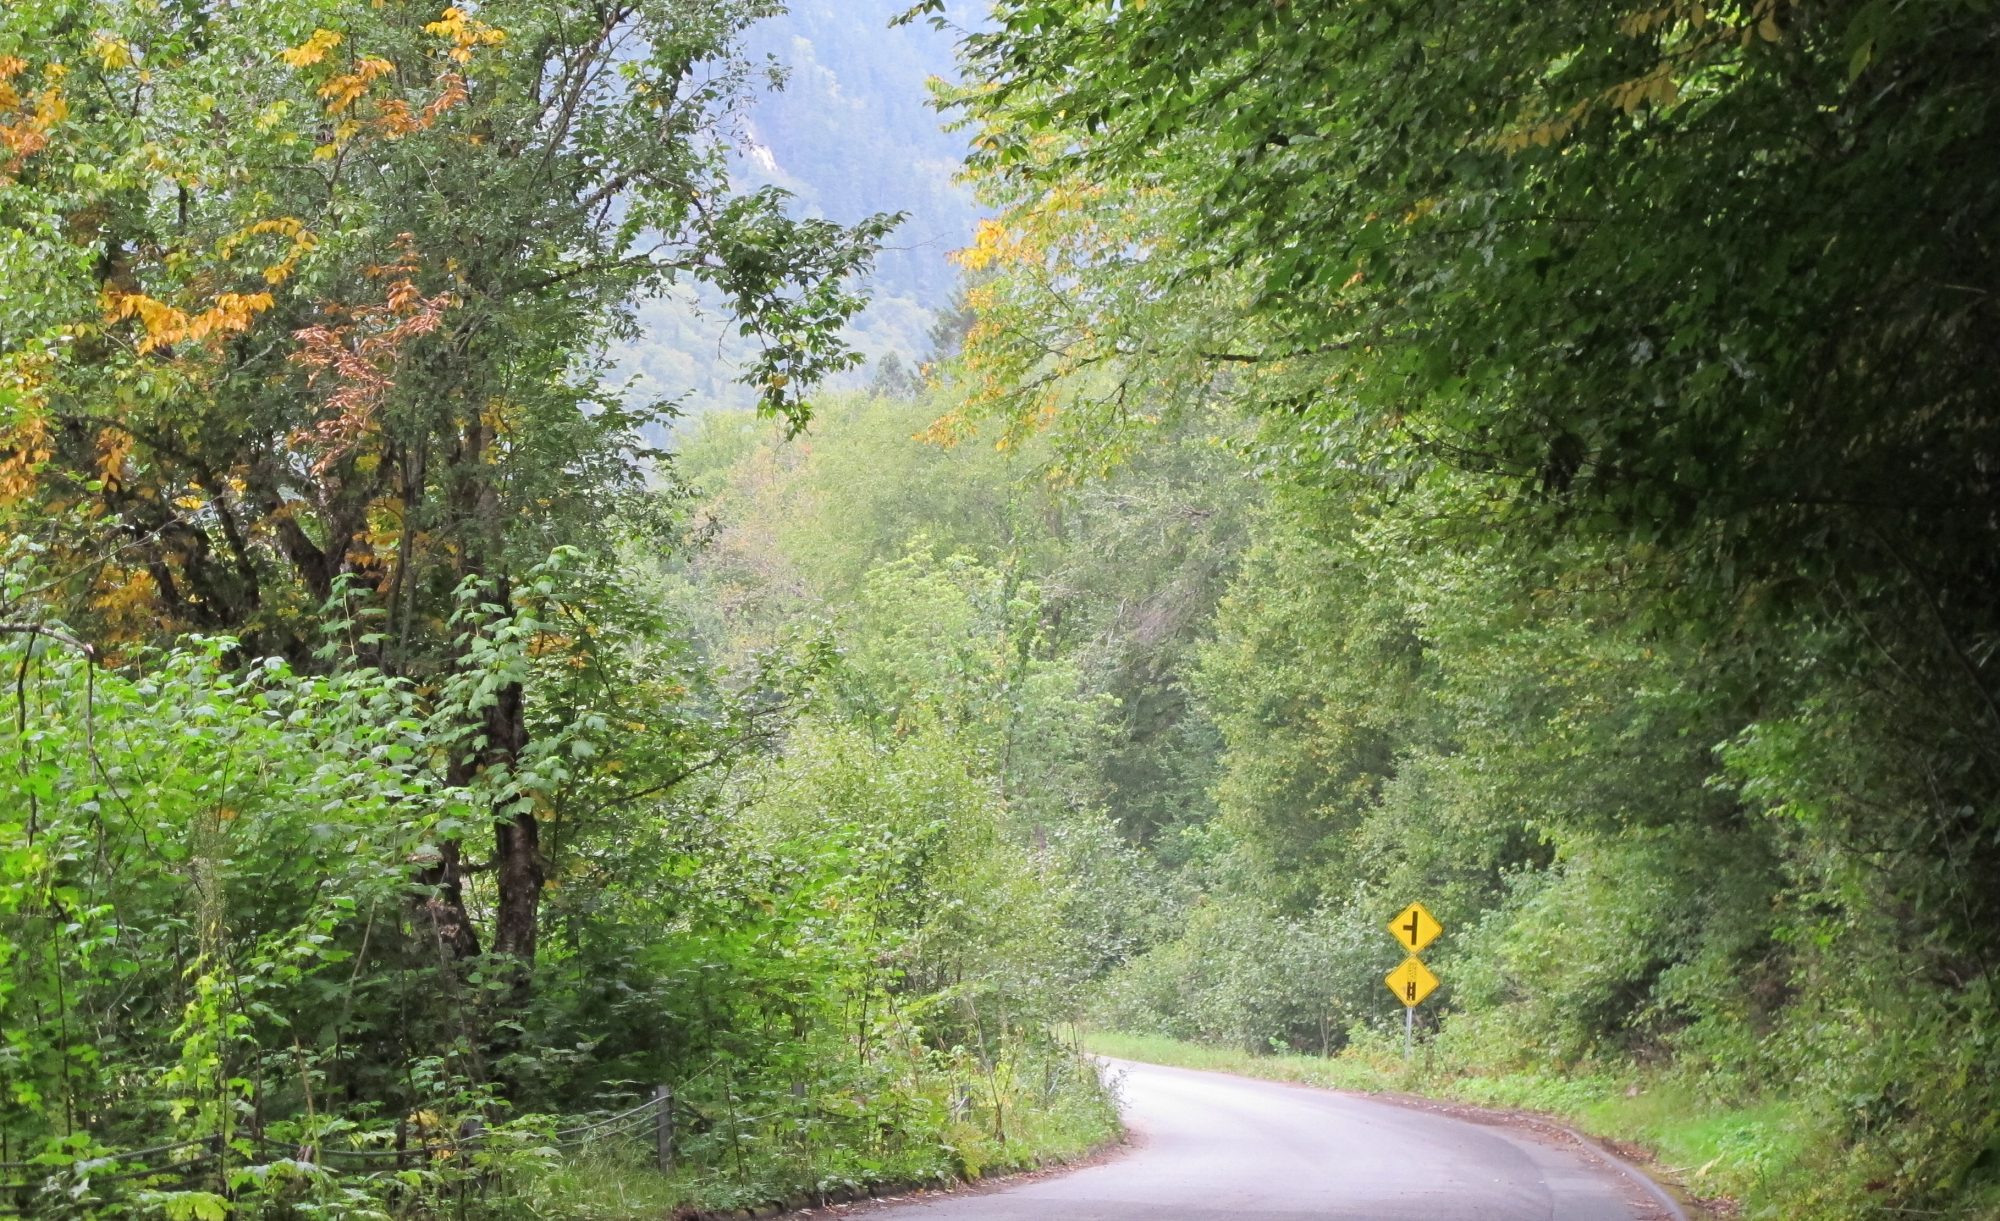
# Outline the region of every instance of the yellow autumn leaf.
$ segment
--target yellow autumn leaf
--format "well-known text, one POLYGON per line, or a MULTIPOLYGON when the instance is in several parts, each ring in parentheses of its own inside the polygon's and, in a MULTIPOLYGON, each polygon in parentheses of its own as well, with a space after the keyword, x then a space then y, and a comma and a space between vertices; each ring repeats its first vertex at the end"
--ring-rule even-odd
POLYGON ((290 68, 301 69, 319 63, 343 41, 343 36, 337 32, 318 27, 303 43, 280 52, 280 57, 290 68))
POLYGON ((129 67, 134 62, 130 48, 121 41, 106 34, 100 33, 93 38, 91 52, 100 62, 106 70, 115 71, 129 67))
POLYGON ((475 19, 455 5, 444 10, 439 20, 428 23, 423 27, 425 33, 451 40, 454 45, 448 52, 449 57, 457 63, 464 64, 469 62, 475 48, 483 46, 497 46, 505 43, 505 32, 475 19))
POLYGON ((115 479, 123 471, 126 460, 134 446, 134 440, 129 433, 116 429, 104 429, 99 432, 97 439, 97 469, 100 476, 108 480, 115 479))
POLYGON ((137 349, 142 353, 149 352, 165 344, 170 344, 185 334, 188 318, 180 311, 140 292, 117 295, 108 304, 107 313, 110 321, 138 318, 146 334, 137 349))
POLYGON ((386 60, 371 56, 360 60, 353 72, 334 77, 319 89, 319 95, 327 100, 326 109, 329 114, 340 114, 359 99, 373 81, 392 72, 394 66, 386 60))
POLYGON ((423 28, 425 33, 443 37, 455 37, 463 28, 465 17, 464 11, 452 5, 444 10, 440 19, 426 24, 423 28))
POLYGON ((34 121, 36 127, 45 131, 66 119, 69 113, 69 105, 59 89, 52 87, 44 90, 38 95, 34 121))

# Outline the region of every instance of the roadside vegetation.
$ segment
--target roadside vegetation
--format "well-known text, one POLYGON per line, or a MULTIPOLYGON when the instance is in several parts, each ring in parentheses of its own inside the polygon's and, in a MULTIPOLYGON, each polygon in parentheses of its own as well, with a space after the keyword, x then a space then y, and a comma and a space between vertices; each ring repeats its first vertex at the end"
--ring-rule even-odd
MULTIPOLYGON (((1089 1149, 1114 1127, 1097 1081, 1049 1031, 1091 969, 1006 787, 1071 766, 1077 744, 1055 740, 1004 765, 984 654, 935 676, 885 633, 794 631, 761 650, 704 652, 706 599, 677 597, 666 559, 698 548, 692 503, 653 447, 674 409, 623 395, 599 356, 647 299, 699 280, 736 315, 757 351, 742 373, 768 415, 802 429, 815 381, 855 363, 842 329, 863 302, 856 282, 896 218, 802 219, 779 192, 735 192, 725 172, 734 114, 759 79, 739 38, 770 6, 727 2, 197 5, 28 0, 0 14, 0 651, 8 700, 0 746, 0 1212, 41 1216, 660 1215, 668 1206, 753 1204, 876 1183, 977 1175, 1089 1149), (671 1090, 673 1175, 661 1173, 659 1088, 671 1090)), ((978 573, 959 586, 914 573, 879 596, 987 599, 978 573)), ((1044 716, 1081 697, 1045 681, 1044 716)))

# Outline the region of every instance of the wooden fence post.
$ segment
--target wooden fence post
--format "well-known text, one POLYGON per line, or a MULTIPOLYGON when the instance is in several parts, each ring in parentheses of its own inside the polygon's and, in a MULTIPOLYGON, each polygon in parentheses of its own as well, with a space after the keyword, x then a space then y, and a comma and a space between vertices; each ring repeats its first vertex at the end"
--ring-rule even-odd
POLYGON ((674 1166, 673 1140, 674 1134, 673 1097, 670 1087, 663 1084, 657 1086, 655 1091, 657 1164, 659 1171, 664 1174, 672 1173, 674 1166))

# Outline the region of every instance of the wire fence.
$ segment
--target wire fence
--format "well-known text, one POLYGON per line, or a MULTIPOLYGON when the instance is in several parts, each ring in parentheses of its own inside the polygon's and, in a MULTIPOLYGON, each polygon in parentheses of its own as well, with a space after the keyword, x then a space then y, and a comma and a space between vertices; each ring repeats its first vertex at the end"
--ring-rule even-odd
POLYGON ((316 1135, 281 1141, 256 1130, 184 1140, 128 1151, 105 1151, 63 1161, 0 1161, 0 1218, 39 1216, 53 1203, 76 1204, 121 1194, 135 1184, 155 1189, 212 1180, 219 1194, 230 1195, 230 1170, 288 1166, 308 1174, 365 1180, 438 1165, 468 1167, 479 1152, 498 1147, 567 1153, 608 1141, 646 1138, 662 1173, 673 1170, 676 1121, 684 1106, 664 1084, 648 1098, 624 1110, 546 1133, 518 1126, 494 1129, 465 1126, 450 1134, 404 1124, 380 1137, 394 1144, 342 1147, 316 1135))

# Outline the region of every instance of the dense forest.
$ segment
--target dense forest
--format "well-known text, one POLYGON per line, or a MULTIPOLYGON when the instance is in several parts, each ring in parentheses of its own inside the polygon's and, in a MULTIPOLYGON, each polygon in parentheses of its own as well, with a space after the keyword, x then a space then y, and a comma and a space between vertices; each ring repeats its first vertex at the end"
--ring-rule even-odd
POLYGON ((1087 1048, 1196 1045, 1398 1089, 1526 1104, 1610 1128, 1650 1115, 1661 1171, 1726 1216, 2000 1216, 2000 613, 1997 609, 2000 318, 2000 21, 1986 4, 1852 0, 1295 4, 1001 0, 965 29, 921 3, 899 20, 956 42, 962 83, 936 88, 989 218, 932 298, 923 370, 861 356, 856 321, 900 218, 746 177, 745 116, 765 89, 766 0, 17 1, 0 14, 0 792, 0 1215, 63 1217, 659 1217, 979 1176, 1083 1156, 1118 1130, 1087 1048), (746 407, 702 405, 618 371, 655 310, 696 293, 734 319, 746 407), (1445 923, 1408 1062, 1386 919, 1419 899, 1445 923))

